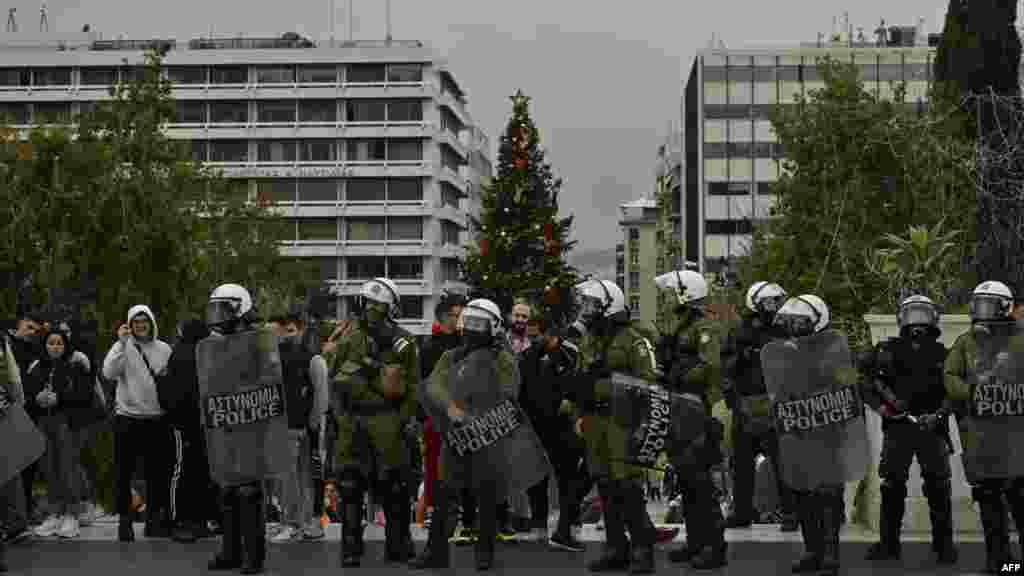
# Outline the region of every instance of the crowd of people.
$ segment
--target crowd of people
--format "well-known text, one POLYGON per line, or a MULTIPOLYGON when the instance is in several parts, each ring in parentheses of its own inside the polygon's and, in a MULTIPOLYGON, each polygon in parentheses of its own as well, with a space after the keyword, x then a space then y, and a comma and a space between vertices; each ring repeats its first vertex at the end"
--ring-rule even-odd
MULTIPOLYGON (((671 328, 660 336, 653 325, 631 316, 621 289, 610 281, 588 280, 576 288, 579 317, 568 323, 520 298, 505 312, 489 299, 469 299, 467 287, 447 286, 436 309, 433 335, 421 340, 398 326, 399 287, 386 277, 363 284, 354 315, 318 337, 308 338, 302 309, 261 318, 247 289, 237 284, 220 285, 211 294, 204 316, 180 322, 171 344, 161 339, 154 312, 145 305, 131 306, 107 353, 91 359, 67 325, 35 312, 24 313, 4 336, 0 369, 0 411, 20 404, 46 442, 42 457, 7 481, 0 492, 5 543, 29 535, 70 539, 79 535, 83 504, 96 501, 97 478, 83 464, 101 427, 112 430, 118 540, 133 542, 138 472, 144 479, 144 536, 188 543, 219 533, 222 546, 208 568, 254 574, 264 571, 268 542, 320 541, 325 520, 341 522, 343 567, 361 565, 368 493, 384 517, 386 559, 415 568, 448 568, 450 542, 473 543, 479 571, 493 567, 496 542, 513 530, 509 504, 517 501, 532 537, 566 551, 583 552, 577 535, 586 496, 596 487, 607 541, 591 572, 654 573, 653 544, 675 537, 656 528, 648 513, 650 463, 630 452, 630 434, 617 411, 618 375, 663 387, 700 414, 683 446, 672 447, 663 497, 680 496, 688 539, 668 557, 697 569, 718 569, 729 562, 724 529, 749 527, 761 513, 754 507, 755 461, 766 456, 775 470, 783 531, 801 531, 807 552, 793 567, 793 573, 837 573, 839 566, 838 532, 843 521, 843 483, 832 478, 807 487, 786 480, 797 457, 784 450, 774 411, 765 409, 767 359, 775 343, 837 337, 825 302, 812 294, 791 297, 779 285, 762 281, 750 287, 740 325, 729 330, 708 312, 708 284, 700 273, 682 269, 654 279, 655 286, 676 301, 671 328), (210 379, 225 378, 235 357, 265 358, 271 341, 281 383, 284 427, 266 453, 283 454, 277 475, 232 477, 204 399, 212 397, 210 379), (487 475, 470 455, 453 450, 451 430, 475 430, 468 424, 505 398, 522 412, 541 452, 539 469, 518 475, 499 466, 487 475), (409 530, 419 486, 430 529, 426 546, 417 553, 409 530), (549 532, 549 485, 557 486, 558 521, 549 532), (33 488, 40 477, 46 482, 46 511, 37 511, 33 488), (729 467, 733 478, 733 512, 722 512, 729 467), (723 399, 733 416, 726 424, 711 409, 723 399), (532 483, 512 494, 505 488, 523 477, 532 483), (731 459, 722 446, 727 433, 731 439, 731 459)), ((976 288, 969 311, 975 326, 948 351, 938 341, 938 308, 924 296, 909 297, 899 308, 900 337, 883 342, 858 362, 864 403, 884 416, 881 540, 868 551, 872 559, 898 558, 908 470, 913 456, 919 459, 932 518, 933 550, 940 564, 958 562, 952 534, 948 415, 970 421, 978 341, 1015 326, 1013 292, 997 281, 976 288)), ((1010 560, 1003 495, 1018 523, 1024 519, 1024 489, 1019 478, 968 475, 980 506, 990 572, 1010 560)), ((513 427, 478 441, 481 446, 511 438, 513 427)), ((843 426, 864 415, 862 403, 858 409, 843 426)))

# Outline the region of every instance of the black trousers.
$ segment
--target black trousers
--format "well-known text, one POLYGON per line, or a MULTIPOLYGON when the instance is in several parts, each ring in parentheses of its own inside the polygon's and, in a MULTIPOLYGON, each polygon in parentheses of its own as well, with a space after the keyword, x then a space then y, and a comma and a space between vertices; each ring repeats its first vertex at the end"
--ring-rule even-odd
POLYGON ((138 419, 117 415, 114 424, 114 457, 117 474, 116 478, 117 514, 125 518, 131 513, 132 495, 131 489, 138 459, 143 459, 146 490, 145 499, 148 519, 154 519, 162 512, 169 512, 170 496, 171 457, 173 450, 170 431, 167 425, 160 419, 138 419))
POLYGON ((186 429, 174 427, 170 430, 172 446, 172 455, 169 492, 170 496, 169 506, 170 518, 178 524, 187 523, 204 523, 208 520, 220 520, 218 496, 216 491, 210 489, 211 481, 204 437, 200 429, 186 429))
MULTIPOLYGON (((542 442, 554 469, 558 490, 560 512, 559 529, 567 529, 579 518, 581 502, 593 482, 588 483, 589 475, 586 467, 580 465, 584 454, 583 445, 575 438, 567 434, 562 436, 554 435, 542 437, 542 442)), ((548 476, 543 481, 528 491, 532 515, 531 528, 547 528, 547 520, 550 514, 548 483, 548 476)), ((570 430, 569 434, 575 433, 570 430)))
POLYGON ((737 417, 733 422, 733 445, 734 449, 733 462, 733 493, 735 508, 735 517, 742 520, 757 520, 753 506, 753 500, 756 481, 756 455, 763 454, 770 459, 775 476, 780 502, 781 513, 788 515, 795 513, 794 495, 782 481, 780 466, 778 437, 774 430, 756 434, 744 429, 742 417, 737 417))

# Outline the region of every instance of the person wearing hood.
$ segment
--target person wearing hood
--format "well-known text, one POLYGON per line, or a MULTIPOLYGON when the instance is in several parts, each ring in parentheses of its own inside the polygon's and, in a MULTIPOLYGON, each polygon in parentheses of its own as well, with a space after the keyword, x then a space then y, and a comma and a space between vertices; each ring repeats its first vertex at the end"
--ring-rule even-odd
POLYGON ((76 538, 80 532, 76 508, 80 502, 79 461, 79 445, 71 435, 76 412, 90 407, 92 391, 89 373, 80 362, 72 362, 73 349, 67 332, 58 328, 48 334, 45 342, 46 356, 32 363, 23 382, 27 410, 46 438, 46 449, 43 468, 46 475, 51 514, 35 532, 38 537, 59 536, 63 538, 76 538))
POLYGON ((145 467, 147 516, 145 530, 145 537, 169 536, 169 525, 166 515, 170 492, 170 469, 168 456, 171 450, 171 439, 157 392, 157 375, 165 372, 172 350, 168 344, 159 340, 155 316, 147 305, 137 305, 130 308, 126 323, 118 327, 117 339, 105 357, 101 371, 106 379, 116 381, 114 432, 114 455, 117 472, 117 512, 119 516, 118 538, 122 543, 135 540, 131 521, 132 499, 131 488, 138 458, 143 458, 145 467))
POLYGON ((947 398, 944 380, 944 366, 947 350, 939 339, 939 310, 926 296, 914 295, 902 300, 897 313, 899 336, 878 343, 863 364, 865 402, 882 416, 883 443, 880 469, 881 485, 880 540, 869 548, 867 559, 878 560, 899 559, 901 552, 900 534, 903 520, 910 466, 916 454, 919 463, 931 517, 933 550, 941 564, 956 564, 958 553, 953 543, 950 450, 948 415, 951 403, 947 398))
POLYGON ((181 323, 177 340, 167 364, 166 376, 158 382, 158 401, 166 412, 166 420, 171 429, 171 439, 174 445, 170 482, 170 518, 174 524, 173 540, 184 543, 191 543, 208 534, 206 520, 216 520, 216 494, 209 489, 210 481, 204 434, 201 424, 200 398, 195 353, 197 344, 209 335, 210 331, 204 321, 196 318, 181 323))

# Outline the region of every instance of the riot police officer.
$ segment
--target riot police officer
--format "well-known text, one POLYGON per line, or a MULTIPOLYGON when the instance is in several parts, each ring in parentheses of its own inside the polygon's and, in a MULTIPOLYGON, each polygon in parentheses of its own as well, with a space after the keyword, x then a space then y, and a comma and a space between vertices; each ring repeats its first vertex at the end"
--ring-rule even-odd
MULTIPOLYGON (((973 292, 968 308, 973 327, 957 339, 949 352, 944 364, 946 392, 955 403, 970 403, 974 391, 971 381, 976 369, 979 345, 1002 332, 1010 330, 1014 322, 1011 315, 1014 299, 1012 291, 1002 282, 988 280, 978 285, 973 292)), ((968 461, 967 455, 977 441, 967 428, 961 427, 965 473, 972 488, 972 495, 978 506, 985 539, 987 572, 998 575, 1004 562, 1014 562, 1010 548, 1006 510, 1002 499, 1005 494, 1019 532, 1024 528, 1024 477, 979 479, 968 461)))
MULTIPOLYGON (((792 568, 792 573, 839 574, 839 532, 844 518, 844 484, 825 484, 814 490, 794 492, 805 553, 792 568)), ((781 335, 788 339, 802 338, 825 331, 830 327, 830 312, 825 302, 816 295, 806 294, 788 299, 775 316, 773 323, 779 330, 781 335)), ((782 458, 788 458, 787 454, 781 454, 782 458)))
POLYGON ((707 317, 704 306, 709 287, 703 276, 691 269, 667 273, 656 278, 655 283, 660 290, 671 293, 675 300, 674 329, 658 343, 658 356, 668 386, 676 392, 693 395, 701 399, 705 412, 704 432, 686 452, 692 455, 688 462, 678 463, 679 480, 685 498, 684 513, 687 530, 687 544, 669 554, 672 562, 690 562, 695 569, 714 569, 727 565, 727 547, 724 537, 725 524, 721 509, 723 456, 720 445, 724 430, 720 423, 712 417, 712 406, 721 399, 720 327, 707 317))
POLYGON ((952 540, 950 444, 943 367, 947 351, 939 340, 938 309, 931 300, 921 295, 912 295, 900 304, 897 315, 899 336, 878 343, 864 363, 865 402, 883 416, 883 444, 879 474, 881 478, 881 514, 880 541, 870 547, 866 558, 873 560, 898 559, 901 553, 900 535, 907 493, 906 486, 912 459, 916 456, 921 468, 924 493, 927 497, 932 527, 932 546, 941 564, 954 564, 957 560, 957 551, 952 540))
MULTIPOLYGON (((263 572, 266 555, 264 500, 263 487, 260 481, 233 486, 221 486, 221 502, 223 512, 221 550, 210 562, 208 568, 212 571, 241 569, 241 574, 257 574, 263 572)), ((218 287, 211 293, 206 310, 206 324, 214 337, 255 330, 256 319, 251 296, 245 288, 236 284, 225 284, 218 287)))
POLYGON ((579 347, 583 360, 577 409, 576 430, 585 440, 588 463, 604 505, 606 541, 600 558, 587 566, 592 572, 605 572, 629 569, 633 574, 649 574, 654 572, 653 548, 656 535, 655 527, 647 514, 642 482, 643 470, 625 463, 625 431, 611 419, 608 399, 611 373, 616 371, 653 382, 657 379, 653 342, 657 334, 656 328, 648 322, 630 320, 621 289, 611 281, 588 280, 575 287, 580 310, 572 332, 582 336, 579 347), (628 527, 632 543, 627 543, 625 531, 628 527))
POLYGON ((410 533, 411 489, 409 483, 410 470, 403 429, 406 422, 416 415, 415 385, 418 380, 418 351, 414 337, 395 323, 399 308, 399 291, 394 282, 385 278, 375 278, 363 284, 356 302, 358 318, 339 339, 331 368, 338 415, 338 432, 335 448, 335 467, 339 476, 338 488, 343 502, 342 527, 342 566, 347 567, 359 566, 363 550, 363 500, 370 482, 374 482, 375 493, 383 503, 386 520, 386 547, 388 561, 405 563, 413 554, 410 533))
POLYGON ((778 438, 771 426, 770 418, 754 418, 746 399, 766 393, 760 358, 760 352, 764 345, 779 337, 772 324, 776 312, 785 302, 787 294, 778 284, 762 281, 749 286, 746 296, 747 312, 743 315, 741 323, 729 340, 731 352, 724 362, 723 395, 734 416, 732 422, 732 442, 734 449, 733 467, 734 477, 733 493, 735 506, 734 515, 726 521, 726 528, 750 527, 754 520, 753 498, 755 481, 755 457, 760 450, 769 458, 775 472, 783 517, 781 529, 788 532, 798 529, 790 492, 782 482, 779 467, 778 438))

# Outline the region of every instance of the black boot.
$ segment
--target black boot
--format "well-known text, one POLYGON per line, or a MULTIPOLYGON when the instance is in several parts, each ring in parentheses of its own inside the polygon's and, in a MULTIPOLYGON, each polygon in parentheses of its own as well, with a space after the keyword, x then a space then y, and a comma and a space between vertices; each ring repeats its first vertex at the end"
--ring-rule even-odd
POLYGON ((844 522, 845 504, 843 499, 842 488, 832 489, 821 495, 822 505, 822 515, 821 524, 823 528, 822 535, 822 565, 824 574, 834 575, 838 574, 840 565, 840 531, 844 522))
POLYGON ((725 523, 722 513, 720 503, 721 494, 717 490, 709 476, 701 480, 701 486, 698 491, 700 500, 696 504, 704 511, 702 515, 704 522, 699 528, 705 535, 701 553, 690 561, 691 567, 697 570, 715 570, 727 565, 727 546, 724 535, 725 523))
POLYGON ((208 568, 212 571, 238 570, 241 566, 241 550, 242 544, 240 531, 239 510, 240 503, 237 489, 223 489, 221 496, 221 505, 223 513, 222 525, 221 550, 209 563, 208 568))
POLYGON ((264 570, 267 543, 266 538, 265 516, 263 504, 263 492, 259 484, 241 486, 240 493, 239 519, 242 545, 241 551, 242 561, 241 574, 261 574, 264 570))
POLYGON ((397 475, 391 479, 388 500, 385 504, 386 522, 386 531, 385 529, 387 557, 388 561, 406 563, 410 560, 409 549, 409 526, 411 521, 410 514, 410 499, 409 492, 404 482, 397 475))
POLYGON ((171 535, 171 526, 169 521, 167 511, 154 508, 147 510, 147 517, 144 529, 144 537, 148 539, 169 538, 171 535))
POLYGON ((951 484, 949 479, 926 479, 924 486, 924 490, 928 501, 929 511, 932 528, 932 547, 938 564, 945 565, 952 565, 958 562, 958 551, 953 541, 952 520, 951 484))
POLYGON ((118 535, 118 542, 134 542, 134 530, 130 515, 123 514, 119 516, 118 535))
POLYGON ((804 574, 818 572, 822 567, 821 533, 823 528, 820 524, 821 513, 817 508, 818 504, 812 493, 801 493, 795 497, 802 537, 804 544, 805 552, 799 560, 793 564, 791 572, 795 574, 804 574))
POLYGON ((0 573, 8 573, 8 567, 6 563, 6 543, 0 541, 0 573))
POLYGON ((413 569, 445 569, 449 567, 448 525, 450 516, 447 512, 449 504, 449 489, 446 483, 439 481, 435 481, 433 488, 434 513, 429 530, 427 543, 422 553, 409 563, 409 567, 413 569))
MULTIPOLYGON (((905 509, 906 485, 889 485, 883 484, 880 489, 881 495, 880 518, 880 540, 868 549, 866 559, 875 561, 890 560, 898 560, 901 555, 901 530, 905 509)), ((934 532, 935 520, 933 516, 933 534, 934 532)))
POLYGON ((363 550, 362 537, 363 531, 362 502, 347 502, 343 505, 342 530, 342 567, 356 567, 360 566, 363 550))
POLYGON ((979 505, 979 511, 984 533, 986 552, 986 572, 993 574, 1001 573, 1002 564, 1010 558, 1010 553, 1006 509, 1003 505, 1001 490, 996 487, 974 488, 974 496, 979 505))
POLYGON ((476 567, 478 571, 486 571, 492 568, 494 561, 494 549, 501 523, 499 518, 503 507, 498 505, 496 487, 495 482, 481 481, 477 488, 477 503, 478 507, 477 518, 479 529, 479 535, 475 547, 475 553, 476 567))
POLYGON ((647 513, 645 500, 642 486, 632 481, 626 480, 618 483, 623 500, 623 507, 622 516, 625 524, 629 530, 631 547, 630 574, 653 574, 655 570, 653 550, 656 534, 656 530, 647 513))
POLYGON ((628 570, 630 563, 629 547, 626 540, 623 513, 623 501, 615 482, 609 480, 599 483, 599 493, 603 500, 606 541, 599 559, 588 564, 588 570, 592 572, 611 572, 628 570))
POLYGON ((687 563, 700 554, 703 546, 699 527, 707 523, 703 519, 704 508, 697 507, 697 493, 692 486, 688 486, 683 495, 682 513, 686 530, 686 542, 679 548, 670 551, 668 556, 671 563, 687 563))

